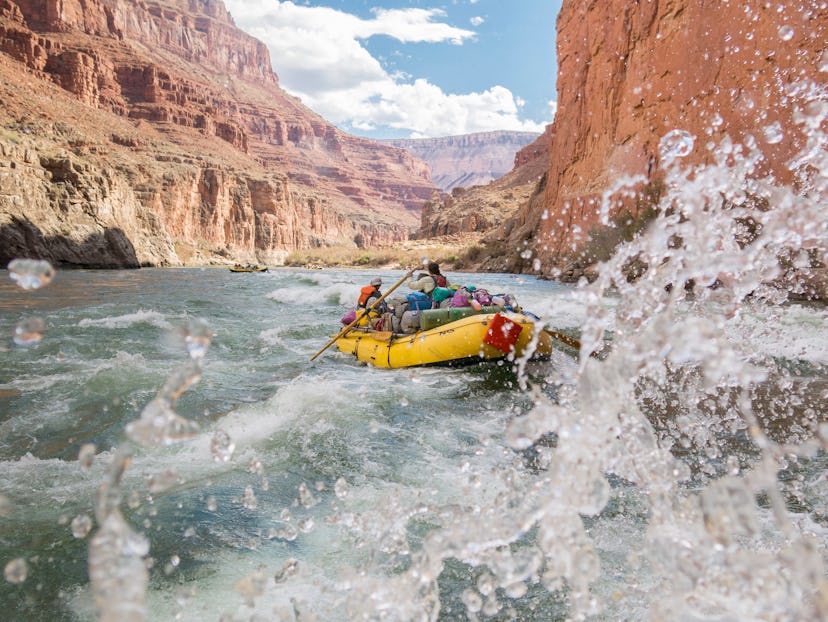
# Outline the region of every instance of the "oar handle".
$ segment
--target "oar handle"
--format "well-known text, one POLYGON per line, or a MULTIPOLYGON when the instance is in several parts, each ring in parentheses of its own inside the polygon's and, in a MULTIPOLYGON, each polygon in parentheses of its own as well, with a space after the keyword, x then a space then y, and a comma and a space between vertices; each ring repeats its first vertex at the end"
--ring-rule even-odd
POLYGON ((397 288, 401 285, 414 273, 413 269, 407 272, 403 277, 384 294, 376 300, 367 308, 362 310, 362 313, 357 315, 356 319, 342 329, 339 334, 332 338, 326 345, 310 358, 310 362, 314 360, 329 347, 348 332, 362 319, 372 310, 378 306, 381 302, 397 288))

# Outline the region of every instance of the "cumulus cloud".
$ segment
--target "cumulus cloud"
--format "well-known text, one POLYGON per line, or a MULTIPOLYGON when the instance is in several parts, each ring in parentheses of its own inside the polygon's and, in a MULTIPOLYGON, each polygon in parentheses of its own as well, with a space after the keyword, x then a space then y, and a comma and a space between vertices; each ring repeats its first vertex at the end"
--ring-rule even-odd
POLYGON ((267 0, 225 0, 225 4, 239 27, 262 41, 269 47, 272 62, 282 85, 287 91, 301 98, 306 105, 333 123, 365 132, 381 128, 391 128, 417 136, 444 136, 499 129, 542 131, 543 124, 521 120, 519 114, 521 103, 503 86, 494 86, 480 93, 451 94, 424 79, 398 74, 389 74, 361 43, 368 38, 379 35, 392 37, 403 43, 449 43, 460 45, 474 38, 475 32, 445 24, 445 12, 439 9, 373 9, 371 20, 327 7, 301 6, 289 1, 267 0))
POLYGON ((470 22, 472 26, 476 27, 484 23, 485 19, 479 16, 475 16, 470 19, 470 22))

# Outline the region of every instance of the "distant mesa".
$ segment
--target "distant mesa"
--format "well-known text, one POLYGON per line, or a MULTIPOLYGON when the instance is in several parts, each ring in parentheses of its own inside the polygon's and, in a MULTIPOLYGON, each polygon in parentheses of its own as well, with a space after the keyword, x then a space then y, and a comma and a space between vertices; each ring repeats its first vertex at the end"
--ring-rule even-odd
POLYGON ((440 189, 447 192, 457 187, 465 188, 487 184, 512 170, 516 153, 537 139, 539 134, 530 132, 492 131, 437 138, 409 139, 390 139, 383 142, 405 149, 428 164, 432 181, 440 189))

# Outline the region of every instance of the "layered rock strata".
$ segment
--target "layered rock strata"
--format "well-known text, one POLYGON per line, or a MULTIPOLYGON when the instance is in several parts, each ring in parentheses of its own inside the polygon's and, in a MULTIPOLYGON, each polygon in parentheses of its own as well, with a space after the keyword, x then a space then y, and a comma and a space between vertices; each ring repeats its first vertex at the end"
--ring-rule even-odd
POLYGON ((450 191, 457 187, 467 188, 487 184, 501 177, 512 169, 515 153, 538 138, 538 134, 530 132, 494 131, 447 137, 416 139, 397 139, 384 141, 395 146, 404 148, 428 164, 433 182, 443 191, 450 191))
POLYGON ((247 258, 276 262, 291 250, 335 244, 368 245, 404 240, 417 225, 421 204, 435 191, 425 164, 402 149, 344 134, 280 89, 265 45, 237 29, 221 0, 0 0, 0 150, 0 247, 4 254, 32 254, 77 265, 160 265, 247 258), (111 244, 113 256, 106 260, 107 231, 117 231, 132 247, 134 257, 111 244))
MULTIPOLYGON (((491 268, 531 271, 540 264, 541 273, 554 274, 569 263, 590 231, 598 227, 602 193, 623 178, 637 176, 642 179, 639 196, 656 187, 663 174, 659 141, 672 130, 683 130, 695 139, 693 148, 683 161, 687 167, 711 162, 717 153, 707 147, 728 140, 735 144, 759 143, 765 157, 753 176, 772 176, 780 183, 790 183, 793 175, 787 164, 806 142, 796 117, 803 104, 796 95, 796 83, 824 89, 828 32, 828 6, 815 2, 788 4, 748 0, 724 2, 704 0, 642 0, 634 2, 565 0, 558 18, 558 103, 545 191, 524 206, 498 233, 514 249, 530 249, 537 262, 523 262, 518 259, 491 268)), ((642 209, 641 204, 617 202, 610 209, 642 209)))
POLYGON ((542 183, 549 161, 549 147, 553 133, 551 124, 543 134, 514 154, 512 170, 488 184, 469 188, 456 188, 446 195, 436 195, 422 207, 421 226, 415 237, 422 238, 443 236, 469 232, 486 233, 501 225, 532 197, 542 191, 542 183))

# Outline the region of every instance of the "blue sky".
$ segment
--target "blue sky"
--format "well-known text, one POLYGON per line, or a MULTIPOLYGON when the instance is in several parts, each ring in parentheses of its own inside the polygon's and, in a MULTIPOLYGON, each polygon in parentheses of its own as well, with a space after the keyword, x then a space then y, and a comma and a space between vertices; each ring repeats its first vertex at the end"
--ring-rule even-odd
POLYGON ((303 103, 346 132, 376 138, 436 137, 495 130, 541 131, 554 117, 556 91, 555 22, 561 0, 224 0, 237 25, 269 46, 273 67, 284 89, 302 99, 303 103))

